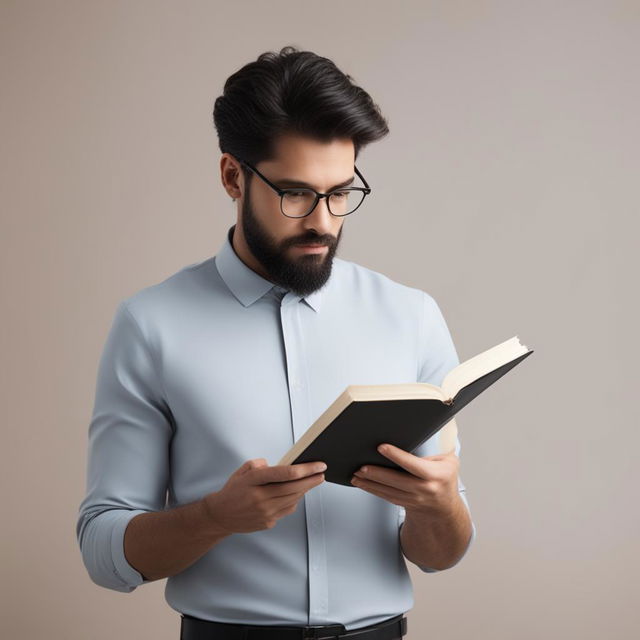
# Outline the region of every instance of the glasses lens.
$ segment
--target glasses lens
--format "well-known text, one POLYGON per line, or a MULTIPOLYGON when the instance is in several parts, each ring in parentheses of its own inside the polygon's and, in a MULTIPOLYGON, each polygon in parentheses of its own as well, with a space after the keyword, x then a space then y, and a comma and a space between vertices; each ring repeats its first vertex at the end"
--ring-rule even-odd
MULTIPOLYGON (((305 189, 293 190, 282 195, 282 210, 285 215, 292 217, 304 217, 310 212, 314 205, 316 197, 315 193, 311 190, 305 189)), ((347 215, 359 207, 365 196, 363 191, 346 189, 337 191, 331 194, 328 199, 328 204, 330 212, 334 215, 341 216, 347 215)))
POLYGON ((361 191, 345 189, 345 190, 335 191, 328 199, 328 203, 329 209, 332 214, 340 216, 347 215, 359 207, 365 197, 365 193, 361 191))
POLYGON ((316 196, 312 190, 304 189, 299 189, 301 190, 290 191, 282 195, 282 210, 285 215, 292 217, 300 217, 304 216, 310 211, 314 204, 316 196))

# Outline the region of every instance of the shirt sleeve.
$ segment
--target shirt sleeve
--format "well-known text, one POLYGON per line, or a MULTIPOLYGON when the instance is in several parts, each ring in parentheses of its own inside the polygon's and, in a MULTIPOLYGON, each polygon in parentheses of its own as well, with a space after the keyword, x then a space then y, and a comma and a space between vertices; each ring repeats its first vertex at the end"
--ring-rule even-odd
POLYGON ((139 326, 124 301, 118 305, 98 367, 94 408, 88 434, 88 455, 86 479, 86 495, 79 508, 76 533, 85 566, 92 580, 98 585, 121 592, 130 592, 147 580, 127 562, 124 552, 124 534, 129 521, 138 514, 164 509, 169 475, 169 444, 172 433, 172 422, 152 354, 139 326))
MULTIPOLYGON (((457 352, 442 312, 433 297, 422 291, 422 321, 419 328, 419 361, 417 381, 441 386, 446 374, 460 363, 457 352)), ((424 457, 448 452, 453 450, 459 458, 461 446, 455 416, 435 434, 413 451, 414 455, 424 457)), ((458 491, 471 517, 471 513, 466 495, 466 487, 458 475, 458 491)), ((476 537, 476 527, 472 519, 472 531, 468 545, 458 562, 465 556, 476 537)), ((406 510, 399 506, 398 516, 399 532, 406 518, 406 510)), ((417 565, 424 573, 436 572, 441 570, 417 565)))

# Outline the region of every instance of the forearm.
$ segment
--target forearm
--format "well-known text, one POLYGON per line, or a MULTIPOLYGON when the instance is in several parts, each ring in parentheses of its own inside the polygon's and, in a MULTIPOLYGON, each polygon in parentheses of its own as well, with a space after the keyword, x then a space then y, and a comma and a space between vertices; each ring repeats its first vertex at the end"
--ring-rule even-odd
POLYGON ((459 493, 451 506, 446 512, 428 514, 407 508, 405 519, 400 531, 401 547, 406 558, 417 565, 440 570, 446 569, 452 566, 461 558, 468 546, 472 533, 472 525, 469 513, 459 493))
POLYGON ((188 567, 229 534, 220 528, 205 507, 205 502, 201 500, 196 502, 169 510, 140 514, 131 519, 126 529, 124 539, 124 550, 127 561, 147 580, 156 580, 177 574, 188 567))

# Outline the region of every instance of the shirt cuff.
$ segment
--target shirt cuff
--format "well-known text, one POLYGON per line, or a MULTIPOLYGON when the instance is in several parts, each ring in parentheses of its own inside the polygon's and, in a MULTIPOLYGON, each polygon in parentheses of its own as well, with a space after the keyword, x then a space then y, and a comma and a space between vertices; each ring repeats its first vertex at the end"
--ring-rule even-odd
POLYGON ((114 567, 114 572, 127 588, 127 591, 131 591, 140 585, 150 581, 144 579, 142 575, 130 565, 126 558, 124 551, 124 537, 126 528, 131 520, 136 516, 143 513, 148 513, 144 510, 123 510, 114 524, 111 535, 111 554, 114 567))
POLYGON ((97 513, 84 513, 79 517, 76 527, 76 532, 84 564, 92 581, 100 586, 122 592, 130 592, 144 582, 149 582, 127 562, 124 552, 124 536, 126 528, 131 519, 140 514, 149 512, 142 509, 108 508, 97 513))

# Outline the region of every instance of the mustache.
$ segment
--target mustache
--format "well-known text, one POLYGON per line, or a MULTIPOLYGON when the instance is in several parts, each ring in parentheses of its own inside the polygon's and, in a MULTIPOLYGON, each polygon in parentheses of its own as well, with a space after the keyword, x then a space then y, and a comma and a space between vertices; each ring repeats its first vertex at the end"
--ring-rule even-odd
POLYGON ((315 245, 330 246, 335 243, 335 238, 329 237, 320 237, 316 236, 311 238, 308 237, 294 240, 290 242, 290 245, 315 245))

